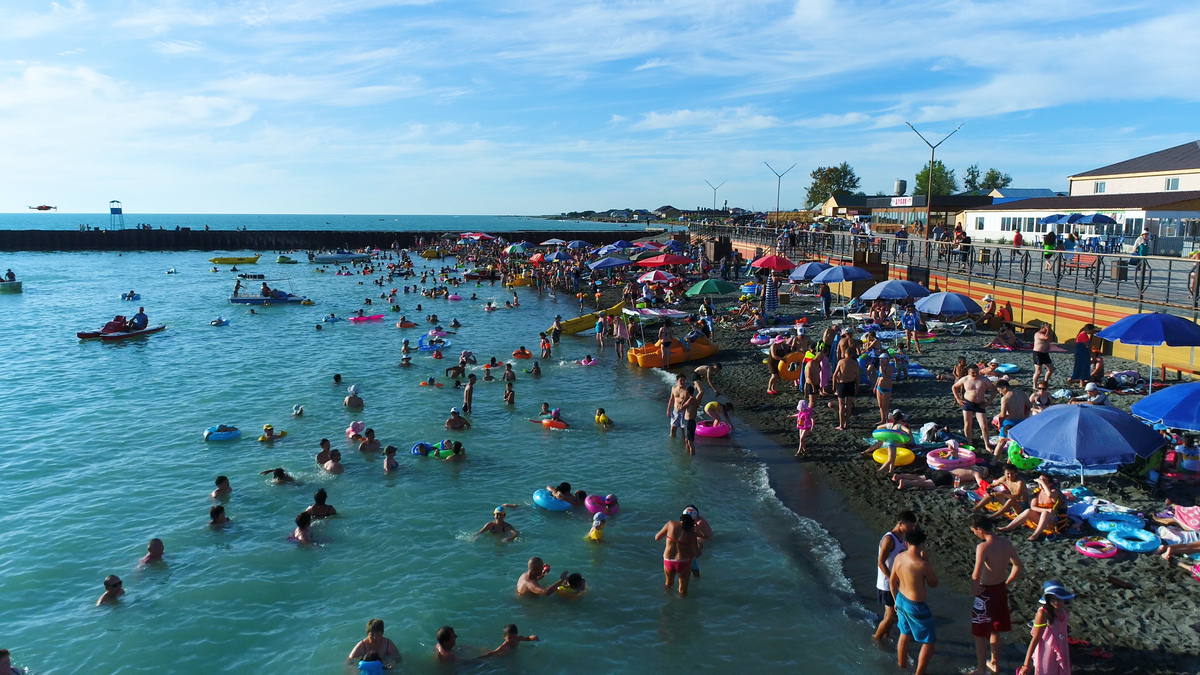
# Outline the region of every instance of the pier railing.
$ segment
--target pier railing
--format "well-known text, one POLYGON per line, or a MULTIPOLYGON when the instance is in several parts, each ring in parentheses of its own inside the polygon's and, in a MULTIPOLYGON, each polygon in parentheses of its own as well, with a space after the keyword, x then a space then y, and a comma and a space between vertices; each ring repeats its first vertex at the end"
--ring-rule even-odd
POLYGON ((857 254, 868 263, 885 263, 901 270, 901 276, 918 279, 929 274, 971 278, 978 285, 1002 284, 1111 299, 1123 304, 1163 308, 1194 317, 1200 309, 1200 259, 1075 251, 1046 251, 1039 247, 973 243, 965 247, 913 237, 905 239, 883 234, 856 235, 840 232, 798 232, 770 228, 717 225, 692 225, 689 233, 706 241, 723 239, 795 260, 834 260, 851 263, 857 254))

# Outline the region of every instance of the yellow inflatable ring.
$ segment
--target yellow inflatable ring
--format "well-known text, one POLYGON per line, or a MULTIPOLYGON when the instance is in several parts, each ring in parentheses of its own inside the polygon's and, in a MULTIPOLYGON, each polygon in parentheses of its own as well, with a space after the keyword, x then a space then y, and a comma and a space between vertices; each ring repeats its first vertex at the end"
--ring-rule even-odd
POLYGON ((784 357, 780 362, 779 369, 779 376, 783 381, 792 382, 799 380, 803 374, 803 370, 806 354, 799 352, 791 352, 784 357))
MULTIPOLYGON (((905 466, 912 463, 915 459, 914 453, 909 449, 905 447, 898 447, 896 450, 896 466, 905 466)), ((873 452, 873 459, 879 464, 884 464, 887 460, 888 452, 886 447, 881 447, 873 452)))

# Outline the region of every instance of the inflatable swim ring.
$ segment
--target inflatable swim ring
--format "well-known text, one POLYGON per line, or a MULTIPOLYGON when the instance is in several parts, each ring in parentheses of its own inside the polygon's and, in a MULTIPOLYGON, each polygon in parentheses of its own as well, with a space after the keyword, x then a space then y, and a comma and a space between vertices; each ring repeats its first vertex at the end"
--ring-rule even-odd
POLYGON ((365 422, 361 421, 352 421, 345 431, 347 437, 351 437, 356 435, 360 435, 365 429, 365 422))
POLYGON ((218 318, 210 322, 210 325, 215 326, 225 326, 229 325, 229 320, 222 318, 218 317, 218 318))
POLYGON ((728 436, 731 430, 730 426, 722 422, 706 420, 697 424, 696 431, 697 436, 712 438, 720 438, 728 436))
POLYGON ((780 362, 779 367, 779 378, 790 383, 800 379, 803 373, 803 366, 808 355, 800 352, 791 352, 784 357, 780 362))
POLYGON ((584 505, 587 510, 591 513, 604 513, 605 515, 612 516, 617 514, 619 510, 619 506, 614 495, 607 496, 612 497, 611 504, 606 501, 609 498, 596 495, 590 495, 585 498, 584 505))
POLYGON ((409 328, 416 327, 416 324, 410 321, 403 321, 396 324, 397 328, 409 328))
POLYGON ((1146 522, 1143 518, 1130 514, 1103 512, 1097 512, 1087 519, 1088 524, 1098 531, 1105 532, 1112 532, 1118 530, 1140 530, 1145 527, 1146 522))
POLYGON ((556 594, 564 598, 577 599, 586 594, 586 589, 582 591, 578 591, 565 585, 561 585, 556 588, 556 594))
POLYGON ((766 335, 759 335, 757 334, 750 338, 750 344, 757 346, 761 346, 769 344, 771 342, 771 338, 766 335))
POLYGON ((1001 364, 995 369, 997 373, 1005 374, 1012 374, 1016 373, 1020 371, 1020 367, 1016 364, 1008 363, 1001 364))
POLYGON ((532 359, 532 353, 528 350, 523 351, 519 349, 511 353, 513 357, 519 359, 532 359))
POLYGON ((1118 554, 1118 548, 1110 541, 1103 537, 1085 537, 1076 541, 1075 548, 1077 552, 1089 558, 1104 559, 1110 558, 1118 554))
POLYGON ((897 430, 883 428, 874 430, 871 434, 875 440, 887 443, 902 445, 911 443, 912 439, 909 435, 897 430))
POLYGON ((204 430, 204 441, 225 441, 234 440, 240 437, 242 433, 240 429, 234 429, 230 431, 218 431, 219 425, 215 425, 204 430))
POLYGON ((1030 470, 1035 469, 1042 463, 1042 459, 1030 457, 1023 452, 1020 446, 1013 442, 1009 442, 1008 459, 1011 464, 1022 470, 1030 470))
POLYGON ((434 329, 429 331, 427 335, 434 337, 444 337, 449 334, 443 330, 434 329))
POLYGON ((567 429, 567 424, 561 421, 548 418, 542 420, 541 423, 544 427, 558 429, 567 429))
POLYGON ((384 317, 383 313, 378 315, 362 316, 354 316, 347 319, 352 323, 359 323, 381 321, 384 317))
POLYGON ((445 459, 453 455, 453 441, 444 440, 432 445, 432 451, 429 455, 440 459, 445 459))
POLYGON ((573 509, 573 505, 568 502, 555 498, 549 490, 543 488, 533 492, 533 498, 534 504, 544 509, 551 511, 567 511, 573 509))
POLYGON ((288 431, 280 431, 275 434, 273 438, 268 439, 265 435, 261 435, 258 439, 259 442, 272 442, 276 440, 279 440, 287 436, 288 431))
POLYGON ((454 294, 450 294, 447 299, 451 301, 459 301, 462 299, 460 295, 454 294))
POLYGON ((304 306, 310 306, 315 305, 313 301, 309 299, 305 299, 298 303, 304 306))
POLYGON ((589 362, 586 358, 580 361, 580 365, 585 366, 592 366, 599 362, 598 360, 593 358, 589 362))
POLYGON ((330 317, 326 316, 321 320, 325 323, 329 323, 338 322, 342 320, 342 318, 336 316, 330 317))
POLYGON ((1148 531, 1140 529, 1127 529, 1119 528, 1108 533, 1107 538, 1113 545, 1122 550, 1137 553, 1149 553, 1158 549, 1161 545, 1161 541, 1158 536, 1148 531))
MULTIPOLYGON (((905 466, 912 463, 915 459, 914 453, 909 449, 905 447, 896 447, 896 459, 895 466, 905 466)), ((874 451, 873 458, 878 464, 884 464, 887 460, 888 453, 886 448, 882 447, 874 451)))
POLYGON ((947 470, 967 467, 972 466, 976 463, 976 457, 973 451, 965 449, 960 445, 959 456, 955 459, 951 459, 952 450, 945 448, 931 451, 927 454, 926 461, 928 466, 935 470, 947 470))
POLYGON ((428 456, 433 449, 431 444, 424 442, 418 442, 412 447, 411 454, 418 456, 428 456))
POLYGON ((120 296, 122 300, 129 301, 134 301, 140 299, 140 294, 136 293, 125 293, 120 296))

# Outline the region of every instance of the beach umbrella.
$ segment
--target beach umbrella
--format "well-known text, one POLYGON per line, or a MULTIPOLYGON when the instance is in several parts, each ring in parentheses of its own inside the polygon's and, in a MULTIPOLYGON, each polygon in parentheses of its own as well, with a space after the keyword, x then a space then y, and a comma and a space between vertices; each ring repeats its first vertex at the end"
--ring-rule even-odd
POLYGON ((931 294, 916 301, 915 306, 919 312, 935 315, 960 316, 982 312, 982 307, 975 301, 965 294, 950 292, 939 292, 931 294))
POLYGON ((1154 312, 1130 315, 1121 319, 1096 334, 1103 339, 1120 342, 1127 345, 1152 346, 1149 381, 1152 389, 1154 366, 1154 352, 1153 347, 1161 345, 1174 346, 1200 346, 1200 325, 1175 315, 1154 312))
POLYGON ((641 275, 637 280, 638 282, 647 283, 662 283, 670 281, 676 278, 675 276, 660 270, 654 270, 641 275))
POLYGON ((569 242, 557 238, 553 238, 548 240, 541 242, 540 246, 552 246, 565 245, 569 242))
POLYGON ((664 245, 657 242, 651 241, 643 241, 635 244, 636 247, 653 250, 659 250, 665 247, 664 245))
POLYGON ((682 252, 686 250, 687 246, 683 243, 677 240, 671 240, 667 242, 667 243, 661 250, 668 250, 678 252, 682 252))
POLYGON ((1041 218, 1038 222, 1039 224, 1048 225, 1053 224, 1057 224, 1059 220, 1066 217, 1065 214, 1054 214, 1041 218))
POLYGON ((1091 214, 1082 217, 1075 221, 1078 224, 1116 224, 1116 221, 1112 218, 1103 214, 1091 214))
POLYGON ((706 279, 694 285, 686 291, 685 295, 692 297, 703 295, 721 295, 736 292, 741 289, 738 285, 717 279, 706 279))
POLYGON ((540 253, 536 253, 529 258, 529 262, 534 264, 539 263, 544 261, 544 254, 540 253))
POLYGON ((796 267, 787 278, 791 281, 801 281, 810 280, 820 273, 832 267, 833 266, 822 262, 807 262, 796 267))
POLYGON ((514 244, 505 248, 504 251, 505 253, 510 255, 517 254, 523 254, 526 252, 526 248, 523 246, 518 244, 514 244))
POLYGON ((621 239, 609 245, 617 249, 626 249, 635 248, 635 245, 627 240, 621 239))
POLYGON ((572 260, 571 256, 560 251, 557 251, 543 257, 544 262, 563 262, 572 260))
POLYGON ((488 241, 496 239, 496 237, 482 232, 476 233, 469 233, 466 237, 472 239, 482 241, 488 241))
POLYGON ((580 240, 573 240, 566 245, 568 249, 586 249, 591 247, 590 243, 580 240))
POLYGON ((1111 406, 1086 404, 1076 405, 1063 404, 1049 407, 1042 412, 1018 423, 1010 429, 1009 435, 1029 456, 1060 464, 1078 464, 1082 468, 1110 466, 1132 462, 1137 457, 1146 457, 1165 444, 1165 439, 1146 424, 1132 415, 1111 406))
POLYGON ((655 267, 684 264, 690 264, 696 262, 690 258, 673 254, 666 253, 653 256, 640 261, 637 264, 644 267, 655 267))
POLYGON ((930 292, 918 283, 905 280, 887 280, 876 284, 862 294, 861 299, 867 301, 880 299, 889 300, 900 300, 910 298, 929 296, 930 292))
POLYGON ((631 260, 615 257, 606 257, 591 263, 588 263, 588 267, 593 270, 601 270, 614 268, 633 264, 631 260))
POLYGON ((838 265, 817 274, 812 280, 815 283, 821 283, 825 284, 874 279, 873 275, 865 269, 848 265, 838 265))
POLYGON ((596 255, 604 256, 608 256, 623 250, 612 245, 606 245, 593 250, 592 253, 596 255))
POLYGON ((777 255, 768 255, 755 260, 751 263, 751 267, 763 269, 768 269, 776 271, 784 271, 794 269, 795 265, 785 257, 777 255))
POLYGON ((1200 432, 1200 382, 1190 382, 1171 386, 1149 395, 1132 405, 1131 410, 1134 415, 1154 423, 1160 423, 1169 428, 1200 432))

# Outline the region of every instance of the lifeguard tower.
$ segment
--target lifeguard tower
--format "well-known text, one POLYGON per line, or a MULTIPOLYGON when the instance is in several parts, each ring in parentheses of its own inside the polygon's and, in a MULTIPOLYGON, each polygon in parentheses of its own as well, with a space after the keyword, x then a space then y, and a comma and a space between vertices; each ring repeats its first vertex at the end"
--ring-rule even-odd
POLYGON ((110 221, 108 227, 109 231, 122 230, 126 229, 124 221, 122 203, 116 199, 109 202, 110 214, 110 221))

